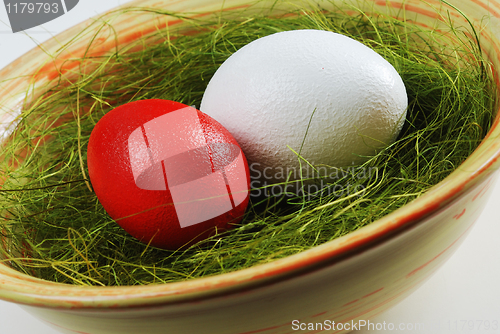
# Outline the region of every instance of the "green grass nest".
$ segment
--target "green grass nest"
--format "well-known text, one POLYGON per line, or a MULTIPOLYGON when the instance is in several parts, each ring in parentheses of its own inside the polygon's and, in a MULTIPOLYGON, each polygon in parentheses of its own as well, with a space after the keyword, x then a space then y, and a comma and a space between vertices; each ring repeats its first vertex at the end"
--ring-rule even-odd
MULTIPOLYGON (((171 27, 157 30, 144 49, 130 47, 119 49, 107 56, 86 57, 87 66, 71 80, 61 73, 48 91, 35 99, 27 99, 15 129, 2 147, 0 168, 3 184, 0 189, 0 233, 3 240, 0 255, 3 262, 24 273, 56 282, 83 285, 136 285, 173 282, 229 272, 282 258, 308 249, 356 230, 403 206, 421 195, 456 169, 480 143, 490 127, 496 102, 496 89, 488 62, 483 58, 478 37, 472 27, 454 27, 450 21, 447 32, 426 30, 414 24, 379 14, 369 16, 352 6, 331 11, 305 6, 286 13, 277 11, 271 15, 250 14, 242 9, 237 20, 226 17, 230 11, 208 18, 190 19, 182 15, 154 10, 157 15, 177 16, 198 33, 185 35, 171 27), (361 166, 351 166, 350 172, 330 182, 327 187, 312 193, 276 198, 253 197, 244 220, 233 229, 183 251, 169 251, 152 248, 135 240, 120 228, 106 213, 91 190, 86 171, 86 148, 92 128, 104 114, 117 106, 134 100, 160 98, 199 106, 206 85, 220 64, 238 49, 255 39, 281 31, 306 28, 329 30, 349 36, 373 48, 393 65, 400 74, 407 88, 409 107, 405 126, 397 141, 361 166), (336 186, 357 186, 357 191, 342 196, 330 190, 336 186), (361 175, 367 169, 374 172, 361 175)), ((127 12, 153 10, 136 8, 123 10, 127 12)), ((144 40, 138 40, 136 46, 144 44, 144 40)))

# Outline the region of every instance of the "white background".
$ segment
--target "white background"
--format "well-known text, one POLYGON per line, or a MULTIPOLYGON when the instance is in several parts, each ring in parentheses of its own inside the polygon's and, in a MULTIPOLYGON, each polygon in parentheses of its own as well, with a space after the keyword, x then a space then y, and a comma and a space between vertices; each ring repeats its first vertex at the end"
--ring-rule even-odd
MULTIPOLYGON (((397 328, 401 324, 425 324, 425 329, 398 331, 408 333, 500 333, 500 212, 498 208, 500 204, 500 183, 497 183, 487 207, 463 244, 448 262, 418 290, 408 298, 386 313, 371 321, 375 323, 394 323, 397 328), (496 329, 486 329, 481 321, 497 322, 496 329)), ((11 31, 5 8, 0 3, 0 69, 41 42, 81 21, 128 1, 124 0, 80 0, 79 4, 68 13, 44 25, 14 34, 11 31)), ((0 300, 0 334, 24 334, 28 333, 45 334, 54 334, 58 332, 31 316, 17 305, 0 300)), ((371 331, 361 333, 389 333, 389 331, 371 331)), ((294 319, 294 315, 290 314, 290 320, 294 319)))

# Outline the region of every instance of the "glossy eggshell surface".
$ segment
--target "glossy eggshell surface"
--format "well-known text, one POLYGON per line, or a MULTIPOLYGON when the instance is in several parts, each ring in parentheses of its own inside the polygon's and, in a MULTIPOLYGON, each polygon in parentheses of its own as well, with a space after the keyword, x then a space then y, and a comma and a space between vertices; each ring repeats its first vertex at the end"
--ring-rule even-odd
POLYGON ((143 242, 161 248, 176 249, 208 237, 218 230, 223 230, 240 221, 248 203, 249 173, 245 157, 231 134, 213 119, 197 110, 180 103, 164 100, 144 100, 126 104, 114 109, 103 117, 93 129, 89 142, 87 156, 89 174, 93 188, 100 202, 112 218, 131 235, 143 242))

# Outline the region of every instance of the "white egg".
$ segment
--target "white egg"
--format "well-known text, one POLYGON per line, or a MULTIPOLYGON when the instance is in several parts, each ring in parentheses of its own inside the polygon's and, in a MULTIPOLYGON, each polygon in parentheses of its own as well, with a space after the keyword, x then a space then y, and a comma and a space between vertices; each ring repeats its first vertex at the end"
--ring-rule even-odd
POLYGON ((338 167, 350 166, 361 163, 395 140, 404 123, 408 101, 405 86, 400 76, 390 63, 370 48, 357 41, 340 34, 317 30, 294 30, 270 35, 256 40, 243 47, 228 58, 220 67, 210 81, 202 99, 201 110, 214 118, 230 131, 242 148, 247 158, 254 177, 259 176, 268 184, 283 181, 286 177, 282 171, 289 171, 300 168, 297 153, 311 164, 338 167))

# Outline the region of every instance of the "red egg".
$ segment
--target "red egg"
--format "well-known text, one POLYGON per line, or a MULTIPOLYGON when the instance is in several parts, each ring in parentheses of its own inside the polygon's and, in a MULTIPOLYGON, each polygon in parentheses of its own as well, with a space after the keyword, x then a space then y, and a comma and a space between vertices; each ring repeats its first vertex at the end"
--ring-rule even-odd
POLYGON ((218 231, 225 230, 241 220, 249 201, 249 171, 246 159, 239 145, 229 132, 212 118, 194 108, 177 102, 157 99, 132 102, 116 108, 108 113, 97 123, 90 136, 87 155, 88 171, 93 188, 100 202, 111 217, 127 232, 142 242, 159 248, 177 249, 204 239, 218 231))

